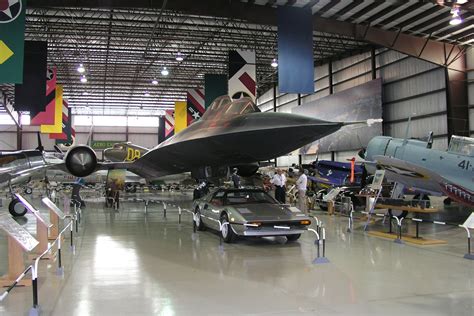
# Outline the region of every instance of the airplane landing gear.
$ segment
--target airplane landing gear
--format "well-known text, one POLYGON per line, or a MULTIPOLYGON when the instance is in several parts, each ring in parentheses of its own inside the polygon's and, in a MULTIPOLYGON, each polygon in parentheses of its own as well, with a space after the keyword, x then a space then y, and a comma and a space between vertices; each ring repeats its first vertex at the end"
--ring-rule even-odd
POLYGON ((18 199, 12 199, 12 200, 9 205, 9 210, 10 214, 14 217, 24 216, 26 214, 27 210, 21 203, 18 199))

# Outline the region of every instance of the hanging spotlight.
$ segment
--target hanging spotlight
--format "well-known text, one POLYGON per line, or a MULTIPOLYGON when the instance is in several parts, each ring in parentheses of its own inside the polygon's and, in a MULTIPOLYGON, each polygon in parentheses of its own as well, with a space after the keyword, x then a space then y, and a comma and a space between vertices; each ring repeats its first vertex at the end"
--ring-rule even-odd
POLYGON ((85 91, 81 94, 84 96, 86 96, 90 94, 86 91, 85 91))
POLYGON ((147 90, 144 95, 147 97, 151 96, 150 95, 150 94, 147 90))
POLYGON ((463 22, 462 21, 461 17, 459 15, 459 8, 454 8, 451 10, 452 16, 452 17, 449 23, 451 25, 458 25, 463 22))
POLYGON ((183 61, 184 59, 183 54, 182 56, 181 52, 178 51, 177 55, 176 56, 176 60, 179 61, 183 61))
POLYGON ((155 77, 152 81, 152 82, 153 85, 157 85, 158 83, 157 79, 155 77))
POLYGON ((82 63, 78 66, 77 70, 79 73, 83 73, 85 72, 85 68, 82 63))
POLYGON ((169 73, 169 72, 166 67, 164 67, 161 72, 161 73, 163 76, 167 76, 169 73))
POLYGON ((80 80, 82 83, 86 83, 88 81, 85 75, 81 75, 83 76, 80 78, 80 80))
POLYGON ((274 68, 278 67, 278 63, 276 58, 273 58, 272 63, 271 61, 271 66, 274 68))

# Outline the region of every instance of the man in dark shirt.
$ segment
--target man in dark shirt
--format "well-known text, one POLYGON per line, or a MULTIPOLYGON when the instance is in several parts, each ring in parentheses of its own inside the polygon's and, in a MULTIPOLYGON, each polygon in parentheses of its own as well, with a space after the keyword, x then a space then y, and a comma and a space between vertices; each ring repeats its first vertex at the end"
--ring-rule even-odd
POLYGON ((238 169, 236 168, 234 168, 233 171, 233 173, 231 177, 232 183, 233 181, 234 188, 240 188, 240 176, 236 173, 238 173, 238 169))

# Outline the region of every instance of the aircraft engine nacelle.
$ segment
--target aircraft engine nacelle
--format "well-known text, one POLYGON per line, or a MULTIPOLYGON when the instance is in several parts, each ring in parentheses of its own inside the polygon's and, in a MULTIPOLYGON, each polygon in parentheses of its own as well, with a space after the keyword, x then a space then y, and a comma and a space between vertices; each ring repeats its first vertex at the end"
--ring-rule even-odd
POLYGON ((88 146, 82 145, 73 148, 68 151, 65 158, 65 164, 68 171, 73 175, 77 177, 85 177, 96 171, 97 163, 97 158, 94 150, 88 146))

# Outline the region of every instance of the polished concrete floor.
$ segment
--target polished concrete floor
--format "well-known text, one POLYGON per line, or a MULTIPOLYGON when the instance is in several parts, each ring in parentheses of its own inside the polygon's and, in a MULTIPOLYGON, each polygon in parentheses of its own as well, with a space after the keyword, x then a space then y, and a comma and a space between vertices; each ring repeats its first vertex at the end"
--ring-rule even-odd
MULTIPOLYGON (((424 236, 447 240, 449 244, 438 246, 414 246, 368 236, 361 228, 363 223, 356 221, 354 233, 347 233, 347 218, 328 215, 321 212, 314 212, 327 228, 327 256, 329 263, 316 265, 311 262, 316 256, 313 234, 307 233, 298 242, 287 244, 285 238, 270 238, 240 241, 220 247, 218 235, 209 231, 193 234, 191 216, 183 214, 183 223, 179 226, 176 207, 168 206, 167 219, 163 218, 163 207, 159 204, 151 204, 146 215, 143 202, 124 202, 118 212, 103 208, 103 203, 98 200, 88 199, 76 243, 75 254, 66 246, 63 253, 64 276, 56 275, 56 262, 41 262, 39 276, 39 302, 42 315, 312 315, 474 315, 474 262, 463 258, 467 248, 465 230, 456 227, 421 225, 421 231, 424 236)), ((0 315, 27 315, 32 303, 31 287, 15 289, 0 305, 0 315)), ((158 197, 189 208, 191 195, 179 193, 161 193, 158 197)), ((6 273, 6 238, 2 232, 0 236, 0 274, 6 273)), ((28 215, 23 224, 34 233, 34 220, 28 215)), ((370 229, 386 229, 379 220, 370 229)), ((32 202, 39 207, 39 199, 32 202)))

